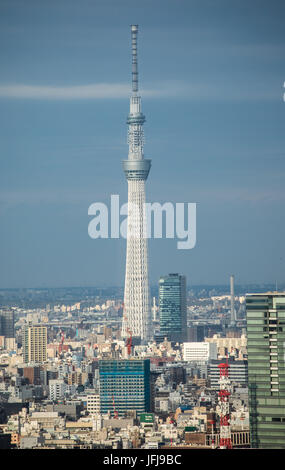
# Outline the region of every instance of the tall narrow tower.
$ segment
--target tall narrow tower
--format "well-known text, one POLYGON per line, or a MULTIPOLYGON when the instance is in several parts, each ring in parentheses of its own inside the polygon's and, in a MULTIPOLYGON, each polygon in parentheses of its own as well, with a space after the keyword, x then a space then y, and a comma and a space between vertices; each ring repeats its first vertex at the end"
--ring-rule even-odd
POLYGON ((234 294, 234 275, 231 275, 230 278, 230 288, 231 306, 231 325, 235 325, 236 321, 236 316, 234 302, 235 297, 234 294))
POLYGON ((219 382, 220 384, 220 388, 218 396, 220 407, 220 449, 228 449, 232 448, 231 434, 230 421, 230 411, 229 398, 231 394, 231 390, 229 376, 229 367, 228 362, 224 363, 220 363, 218 366, 220 370, 220 378, 219 382))
POLYGON ((143 147, 144 143, 143 125, 145 121, 145 118, 141 111, 141 98, 138 94, 137 40, 138 29, 137 25, 131 25, 132 51, 132 93, 130 99, 130 111, 127 119, 129 152, 127 160, 123 160, 123 169, 128 182, 128 214, 126 267, 124 301, 124 311, 122 329, 122 336, 126 337, 130 331, 133 338, 137 337, 143 342, 147 341, 150 337, 151 333, 151 321, 149 291, 148 274, 148 262, 147 239, 145 204, 145 182, 148 176, 151 164, 151 160, 144 159, 143 147))

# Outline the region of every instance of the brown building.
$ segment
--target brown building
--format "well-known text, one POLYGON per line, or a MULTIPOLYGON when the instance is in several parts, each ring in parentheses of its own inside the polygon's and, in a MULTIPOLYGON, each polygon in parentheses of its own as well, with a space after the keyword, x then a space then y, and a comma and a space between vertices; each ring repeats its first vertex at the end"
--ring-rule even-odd
POLYGON ((19 447, 20 443, 20 438, 19 434, 14 432, 15 433, 11 433, 11 444, 16 446, 19 447))
POLYGON ((112 336, 112 328, 106 327, 105 325, 104 330, 104 334, 105 340, 109 339, 110 338, 111 340, 112 336))
POLYGON ((24 367, 23 370, 23 377, 24 377, 28 379, 30 384, 39 385, 41 384, 40 374, 40 370, 41 370, 39 366, 33 366, 35 367, 30 366, 32 367, 24 367))
POLYGON ((82 385, 82 373, 76 372, 72 372, 68 374, 68 384, 71 385, 82 385))
MULTIPOLYGON (((190 432, 185 432, 185 443, 189 445, 198 445, 207 446, 211 447, 212 443, 212 433, 190 432)), ((233 448, 250 448, 250 437, 249 430, 245 431, 231 431, 231 437, 233 448)), ((214 441, 215 447, 219 447, 219 439, 220 437, 218 433, 214 433, 214 441)))

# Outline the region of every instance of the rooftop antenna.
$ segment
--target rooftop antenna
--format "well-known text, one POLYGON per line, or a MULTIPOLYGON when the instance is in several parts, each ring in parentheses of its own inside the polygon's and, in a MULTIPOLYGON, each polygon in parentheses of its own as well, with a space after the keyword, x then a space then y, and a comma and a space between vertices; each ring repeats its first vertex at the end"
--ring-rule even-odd
POLYGON ((138 91, 138 73, 137 52, 137 43, 138 25, 131 25, 131 29, 132 49, 132 91, 135 95, 138 91))

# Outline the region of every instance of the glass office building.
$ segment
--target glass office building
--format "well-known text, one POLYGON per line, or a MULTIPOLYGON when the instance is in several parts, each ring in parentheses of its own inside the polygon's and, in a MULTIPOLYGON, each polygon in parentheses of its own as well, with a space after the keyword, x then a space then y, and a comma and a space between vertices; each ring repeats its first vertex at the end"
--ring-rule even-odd
POLYGON ((180 342, 185 342, 187 339, 187 320, 186 313, 187 315, 186 298, 186 277, 178 274, 170 274, 167 276, 161 277, 159 281, 159 300, 160 322, 160 334, 167 338, 169 341, 180 342))
POLYGON ((4 336, 7 338, 14 338, 15 336, 14 323, 14 311, 11 309, 1 309, 0 312, 0 336, 4 336))
POLYGON ((99 360, 99 367, 100 393, 100 412, 104 414, 110 412, 113 417, 115 410, 119 416, 123 416, 128 411, 134 410, 138 413, 142 413, 150 411, 150 359, 142 360, 129 359, 127 360, 99 360))
POLYGON ((260 294, 247 294, 246 299, 247 321, 248 351, 248 371, 249 393, 250 423, 251 447, 256 448, 285 448, 285 368, 284 364, 285 346, 285 293, 272 292, 260 294))

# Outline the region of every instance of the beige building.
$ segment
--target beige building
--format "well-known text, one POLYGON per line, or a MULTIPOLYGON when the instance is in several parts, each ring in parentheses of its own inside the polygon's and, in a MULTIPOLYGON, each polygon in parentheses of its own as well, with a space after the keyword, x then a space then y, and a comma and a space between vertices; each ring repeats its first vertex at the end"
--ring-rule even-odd
POLYGON ((23 330, 23 357, 24 363, 31 363, 29 362, 40 363, 47 361, 47 327, 43 326, 25 326, 23 330))
POLYGON ((100 413, 100 395, 98 394, 88 394, 87 397, 87 410, 91 415, 95 415, 99 413, 100 413))
POLYGON ((217 335, 212 336, 214 337, 209 338, 205 338, 205 342, 212 343, 216 343, 218 351, 218 355, 223 357, 225 353, 225 349, 230 352, 233 348, 239 350, 241 355, 246 354, 247 352, 247 339, 246 335, 240 335, 242 336, 238 338, 232 337, 220 337, 217 335))

